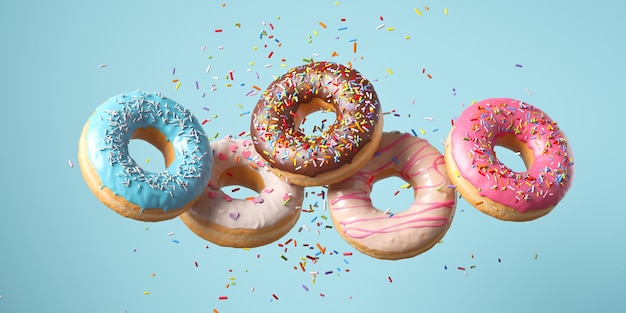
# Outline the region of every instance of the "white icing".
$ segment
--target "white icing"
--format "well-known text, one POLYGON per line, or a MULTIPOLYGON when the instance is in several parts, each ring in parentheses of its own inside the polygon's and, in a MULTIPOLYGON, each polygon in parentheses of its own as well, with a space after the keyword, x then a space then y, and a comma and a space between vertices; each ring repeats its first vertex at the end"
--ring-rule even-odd
POLYGON ((446 171, 443 156, 425 140, 405 134, 395 133, 384 133, 378 150, 371 159, 359 172, 343 181, 329 186, 328 194, 331 216, 339 231, 347 238, 367 248, 381 252, 404 253, 413 253, 413 256, 430 248, 447 230, 452 220, 456 204, 454 189, 448 188, 451 184, 446 171), (393 216, 374 207, 370 198, 372 187, 381 173, 389 173, 410 182, 415 194, 414 202, 404 211, 393 208, 393 216))
MULTIPOLYGON (((189 210, 188 214, 192 214, 201 219, 232 229, 249 229, 258 230, 273 226, 285 218, 298 214, 304 195, 304 188, 289 184, 268 170, 263 160, 258 154, 250 141, 226 138, 210 143, 214 153, 214 164, 212 176, 205 191, 199 200, 189 210), (253 199, 238 199, 229 197, 219 188, 226 187, 219 184, 219 178, 225 174, 228 170, 240 166, 248 167, 260 176, 265 185, 253 199)), ((242 185, 247 185, 243 180, 250 178, 233 176, 230 180, 242 185)))

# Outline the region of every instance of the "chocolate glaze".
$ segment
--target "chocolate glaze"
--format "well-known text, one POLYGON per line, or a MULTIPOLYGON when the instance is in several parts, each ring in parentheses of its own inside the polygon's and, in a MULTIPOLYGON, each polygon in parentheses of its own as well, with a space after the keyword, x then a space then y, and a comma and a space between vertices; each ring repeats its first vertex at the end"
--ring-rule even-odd
POLYGON ((257 152, 273 167, 282 171, 304 175, 311 177, 337 169, 346 163, 350 163, 361 147, 370 142, 377 122, 382 113, 377 95, 372 84, 357 71, 336 63, 316 62, 293 68, 270 84, 260 98, 252 114, 251 135, 257 152), (335 123, 331 125, 319 136, 306 136, 298 128, 305 115, 317 110, 330 110, 335 112, 337 116, 335 123))

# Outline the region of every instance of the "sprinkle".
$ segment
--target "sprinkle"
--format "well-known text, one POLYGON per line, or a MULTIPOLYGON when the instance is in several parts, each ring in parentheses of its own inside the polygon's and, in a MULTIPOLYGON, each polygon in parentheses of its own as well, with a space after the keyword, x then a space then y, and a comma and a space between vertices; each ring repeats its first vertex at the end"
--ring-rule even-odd
POLYGON ((379 30, 382 29, 385 25, 386 24, 381 24, 375 29, 379 30))
POLYGON ((420 12, 416 7, 414 10, 419 16, 422 16, 421 10, 420 12))
POLYGON ((417 137, 418 136, 415 130, 413 129, 411 129, 412 132, 415 137, 417 137))
POLYGON ((525 92, 529 95, 532 96, 532 92, 527 88, 525 88, 525 92))
POLYGON ((302 284, 302 288, 306 291, 308 292, 309 290, 309 288, 304 284, 302 284))
POLYGON ((101 64, 100 63, 99 68, 102 68, 107 67, 107 64, 101 64))
POLYGON ((465 271, 466 269, 463 267, 459 267, 461 266, 457 267, 458 271, 459 270, 465 271))
POLYGON ((389 27, 385 30, 389 31, 393 31, 396 29, 392 27, 389 27))
POLYGON ((181 84, 181 82, 178 82, 175 87, 175 90, 178 90, 181 84))
POLYGON ((319 249, 322 254, 325 254, 325 248, 324 248, 318 243, 316 243, 317 248, 319 249))
POLYGON ((280 256, 283 260, 287 261, 288 260, 287 257, 281 254, 281 256, 280 256))
POLYGON ((386 67, 386 71, 391 75, 393 75, 393 73, 391 69, 387 68, 386 67))
POLYGON ((221 300, 226 300, 229 298, 226 296, 219 296, 218 299, 221 300))
POLYGON ((180 243, 179 240, 175 240, 175 239, 171 241, 174 243, 180 244, 178 243, 180 243))
POLYGON ((74 167, 72 166, 74 166, 72 161, 70 160, 68 160, 69 167, 72 168, 74 167))
POLYGON ((388 279, 391 284, 392 282, 392 280, 391 276, 388 276, 388 279))
POLYGON ((166 235, 169 236, 175 235, 175 232, 170 232, 166 235))
POLYGON ((448 15, 448 9, 446 8, 444 8, 444 15, 448 15))
POLYGON ((151 293, 148 291, 143 292, 144 295, 148 295, 151 293))
POLYGON ((520 64, 515 64, 515 67, 521 68, 524 67, 520 64))
POLYGON ((271 58, 273 54, 273 51, 272 51, 268 54, 268 58, 271 58))
POLYGON ((328 27, 324 24, 324 23, 320 21, 319 24, 319 25, 325 29, 328 27))
POLYGON ((195 267, 198 267, 198 262, 196 261, 194 261, 195 267))
POLYGON ((222 31, 222 29, 215 29, 216 34, 217 33, 221 33, 222 31))
POLYGON ((355 40, 353 43, 353 53, 356 53, 357 51, 357 43, 355 40))
POLYGON ((280 299, 274 294, 272 294, 272 297, 277 300, 280 299))

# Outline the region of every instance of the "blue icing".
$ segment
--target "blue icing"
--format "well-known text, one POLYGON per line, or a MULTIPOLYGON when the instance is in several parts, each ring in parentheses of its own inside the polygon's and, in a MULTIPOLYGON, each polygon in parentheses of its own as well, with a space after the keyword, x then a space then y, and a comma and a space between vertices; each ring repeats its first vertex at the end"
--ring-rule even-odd
POLYGON ((107 187, 115 194, 138 206, 142 209, 158 208, 166 211, 180 208, 201 194, 210 180, 213 163, 213 155, 207 136, 202 127, 192 113, 175 102, 160 95, 139 91, 135 91, 113 97, 104 102, 89 119, 89 126, 87 134, 87 153, 102 182, 101 188, 107 187), (175 158, 165 171, 159 172, 149 172, 140 167, 128 153, 128 144, 135 130, 147 127, 153 127, 159 130, 171 144, 174 150, 175 158))

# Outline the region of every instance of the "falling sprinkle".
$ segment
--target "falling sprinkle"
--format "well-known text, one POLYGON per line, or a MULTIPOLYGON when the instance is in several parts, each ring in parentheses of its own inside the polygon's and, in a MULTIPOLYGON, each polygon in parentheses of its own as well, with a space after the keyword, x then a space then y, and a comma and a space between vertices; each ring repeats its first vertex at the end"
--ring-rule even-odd
POLYGON ((107 64, 99 64, 99 68, 102 68, 107 67, 107 64))
POLYGON ((515 67, 522 68, 523 67, 522 64, 515 64, 515 67))
POLYGON ((416 7, 414 10, 419 16, 422 16, 421 10, 420 12, 416 7))
POLYGON ((532 96, 532 92, 527 88, 525 88, 525 92, 530 96, 532 96))
POLYGON ((446 8, 444 8, 444 15, 448 15, 448 9, 446 8))
POLYGON ((74 166, 72 161, 70 160, 68 160, 68 164, 70 168, 74 168, 72 167, 74 166))

